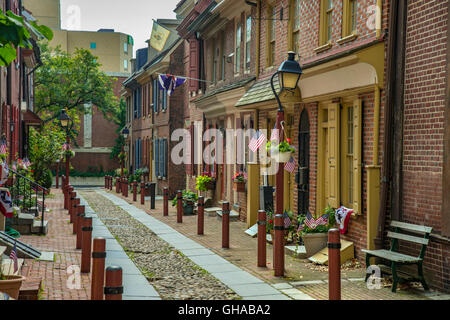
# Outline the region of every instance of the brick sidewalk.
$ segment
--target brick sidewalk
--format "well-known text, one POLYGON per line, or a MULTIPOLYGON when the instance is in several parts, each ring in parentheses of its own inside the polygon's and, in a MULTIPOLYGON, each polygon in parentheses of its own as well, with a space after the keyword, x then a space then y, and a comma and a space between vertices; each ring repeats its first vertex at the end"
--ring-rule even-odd
POLYGON ((76 243, 76 236, 72 234, 72 224, 69 223, 69 218, 67 210, 63 209, 63 195, 60 189, 51 189, 51 197, 46 199, 46 206, 51 210, 45 214, 45 219, 48 220, 49 230, 47 236, 29 235, 25 235, 18 239, 41 251, 48 251, 56 253, 53 262, 25 259, 25 263, 30 269, 28 276, 29 278, 39 277, 43 279, 43 286, 44 290, 40 299, 51 300, 83 300, 90 299, 90 274, 81 274, 81 289, 68 289, 66 284, 68 279, 67 268, 72 265, 80 266, 81 262, 81 250, 75 249, 76 243))
MULTIPOLYGON (((183 216, 183 224, 176 223, 176 207, 172 207, 169 199, 169 217, 164 217, 162 213, 163 200, 156 201, 154 210, 150 210, 150 201, 146 201, 144 206, 140 204, 140 195, 138 195, 136 203, 132 201, 133 197, 131 191, 127 199, 114 191, 106 191, 127 201, 131 204, 145 211, 155 218, 165 223, 186 236, 208 248, 241 268, 270 283, 288 287, 294 283, 294 287, 316 299, 328 299, 328 285, 323 281, 328 279, 328 273, 311 269, 309 260, 297 259, 285 254, 285 278, 274 277, 272 268, 273 254, 272 245, 267 242, 267 268, 257 268, 257 239, 251 237, 244 233, 247 228, 245 223, 241 221, 231 221, 230 226, 230 249, 221 249, 222 226, 220 218, 205 216, 204 231, 204 236, 197 236, 197 216, 183 216), (308 285, 294 282, 313 281, 308 285)), ((354 280, 365 277, 365 268, 340 272, 343 280, 342 289, 342 299, 355 300, 367 300, 428 299, 424 295, 420 294, 420 290, 398 290, 396 294, 391 292, 389 287, 376 290, 368 290, 364 281, 346 281, 346 279, 354 280)))

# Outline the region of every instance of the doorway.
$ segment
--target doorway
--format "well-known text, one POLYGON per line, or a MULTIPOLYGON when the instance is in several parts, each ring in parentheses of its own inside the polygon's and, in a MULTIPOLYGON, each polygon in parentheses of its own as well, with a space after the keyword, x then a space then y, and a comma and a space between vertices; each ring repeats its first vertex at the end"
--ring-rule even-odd
POLYGON ((309 118, 307 110, 303 109, 300 119, 299 128, 299 134, 298 139, 299 143, 298 154, 298 159, 299 163, 297 175, 298 197, 298 215, 306 215, 309 209, 309 177, 310 155, 310 131, 309 118))

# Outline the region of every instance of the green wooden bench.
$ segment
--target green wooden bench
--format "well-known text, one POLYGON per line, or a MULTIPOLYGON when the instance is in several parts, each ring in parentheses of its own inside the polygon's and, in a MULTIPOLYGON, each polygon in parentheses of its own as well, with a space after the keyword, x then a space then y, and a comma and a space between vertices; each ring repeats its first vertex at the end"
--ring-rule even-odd
MULTIPOLYGON (((397 285, 399 280, 399 274, 404 273, 398 270, 398 266, 403 265, 412 265, 416 264, 418 268, 418 277, 412 277, 408 280, 416 280, 421 282, 425 290, 430 290, 423 275, 422 265, 425 254, 426 248, 429 243, 429 236, 433 228, 424 226, 396 221, 392 221, 390 225, 394 232, 390 231, 386 234, 391 240, 391 246, 390 250, 367 250, 363 249, 362 251, 366 253, 366 267, 370 267, 370 257, 377 257, 390 261, 390 268, 393 279, 392 292, 396 292, 397 285), (404 254, 398 252, 398 240, 400 240, 415 243, 421 245, 420 253, 417 257, 404 254), (420 233, 423 237, 423 238, 402 233, 400 233, 400 229, 415 233, 420 233)), ((370 275, 371 274, 366 274, 366 282, 370 275)))

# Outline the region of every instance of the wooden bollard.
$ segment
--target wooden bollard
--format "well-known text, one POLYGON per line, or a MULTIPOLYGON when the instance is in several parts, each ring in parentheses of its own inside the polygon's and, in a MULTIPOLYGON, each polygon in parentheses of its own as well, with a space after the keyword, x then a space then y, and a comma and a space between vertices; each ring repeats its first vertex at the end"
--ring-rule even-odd
POLYGON ((168 187, 164 187, 163 192, 163 216, 168 216, 168 202, 169 192, 168 187))
POLYGON ((93 228, 92 227, 92 217, 88 217, 84 216, 82 220, 82 224, 83 224, 81 231, 82 231, 82 249, 81 266, 80 271, 83 273, 88 273, 90 272, 91 260, 91 250, 92 232, 93 228))
POLYGON ((109 188, 111 192, 113 188, 113 178, 114 177, 110 176, 110 185, 109 188))
POLYGON ((69 196, 68 209, 69 216, 72 217, 73 213, 72 214, 73 210, 73 205, 75 198, 76 200, 76 194, 77 196, 76 192, 70 192, 69 196))
POLYGON ((76 199, 72 200, 72 207, 70 215, 70 223, 73 223, 73 228, 74 231, 73 234, 77 233, 75 232, 76 228, 75 226, 76 220, 76 216, 78 212, 78 207, 80 203, 80 199, 78 198, 74 198, 76 199))
POLYGON ((274 229, 273 250, 274 272, 274 276, 280 277, 284 276, 284 228, 283 215, 277 214, 274 218, 274 229))
POLYGON ((145 205, 145 184, 146 183, 142 182, 140 184, 140 201, 141 205, 145 205))
POLYGON ((222 248, 229 248, 229 231, 230 215, 229 202, 223 202, 222 205, 222 248))
MULTIPOLYGON (((81 226, 79 225, 81 220, 80 221, 80 216, 83 216, 85 213, 85 207, 84 205, 80 205, 78 204, 75 211, 73 215, 73 234, 80 234, 80 238, 81 237, 80 230, 81 230, 81 226)), ((79 243, 77 246, 78 249, 81 249, 81 240, 78 240, 78 235, 77 238, 77 243, 79 243)))
POLYGON ((137 200, 137 183, 135 180, 133 183, 132 181, 132 186, 133 190, 132 188, 133 194, 133 201, 136 202, 137 200))
POLYGON ((85 216, 85 212, 80 210, 81 212, 77 214, 76 219, 77 217, 76 228, 76 249, 82 249, 82 238, 83 234, 82 233, 83 221, 85 216))
POLYGON ((197 234, 199 235, 203 235, 204 233, 204 198, 203 196, 199 196, 198 199, 198 206, 197 204, 198 211, 198 215, 197 234))
POLYGON ((118 266, 108 266, 106 269, 105 285, 104 290, 105 300, 122 300, 123 289, 122 280, 122 268, 118 266))
POLYGON ((263 210, 259 210, 258 215, 258 222, 257 220, 258 227, 257 240, 258 246, 257 253, 258 251, 257 266, 260 267, 266 267, 266 259, 267 261, 266 252, 266 233, 267 235, 266 226, 266 212, 263 210))
POLYGON ((123 196, 127 198, 128 196, 128 180, 126 179, 125 178, 122 184, 122 192, 123 196))
POLYGON ((62 175, 61 178, 61 190, 63 190, 64 192, 65 184, 65 175, 62 175))
POLYGON ((183 215, 183 205, 182 192, 183 191, 179 190, 177 192, 177 223, 182 223, 183 215))
POLYGON ((107 186, 106 188, 107 184, 107 176, 104 176, 104 187, 106 190, 107 186))
POLYGON ((340 233, 338 229, 334 228, 328 231, 328 263, 329 277, 328 281, 329 285, 329 300, 341 300, 341 276, 340 251, 341 247, 340 238, 340 233))
POLYGON ((150 209, 155 209, 156 187, 156 183, 152 183, 154 182, 150 183, 150 198, 151 196, 150 203, 150 209))
POLYGON ((116 181, 115 188, 116 193, 119 193, 120 191, 120 178, 118 177, 116 177, 116 181))
POLYGON ((92 268, 91 291, 91 300, 103 300, 103 292, 105 272, 105 262, 106 254, 105 250, 106 246, 106 239, 98 237, 93 239, 92 257, 92 268))

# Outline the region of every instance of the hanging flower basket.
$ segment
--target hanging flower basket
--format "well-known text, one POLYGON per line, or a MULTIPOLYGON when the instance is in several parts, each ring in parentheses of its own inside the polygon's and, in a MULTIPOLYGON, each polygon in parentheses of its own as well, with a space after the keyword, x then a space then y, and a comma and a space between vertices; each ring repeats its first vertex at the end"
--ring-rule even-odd
POLYGON ((276 153, 272 153, 271 155, 271 158, 275 160, 276 162, 281 163, 285 163, 289 162, 290 159, 293 154, 292 152, 280 152, 276 153))
POLYGON ((267 144, 266 148, 269 153, 270 151, 270 157, 279 163, 284 163, 289 162, 290 159, 293 154, 296 150, 296 149, 292 144, 291 139, 288 138, 278 144, 273 143, 275 142, 269 141, 267 144))
POLYGON ((238 192, 245 192, 245 181, 234 181, 233 184, 233 189, 238 192))

